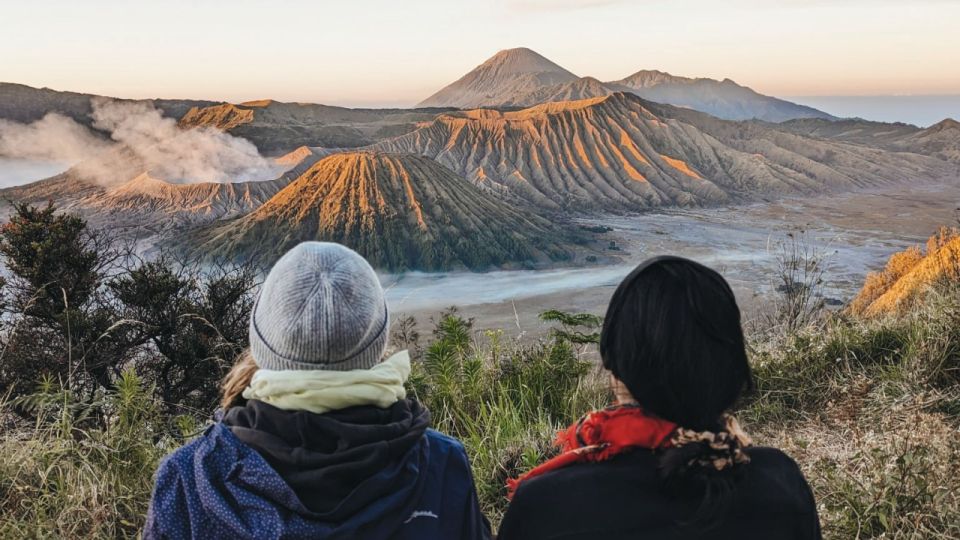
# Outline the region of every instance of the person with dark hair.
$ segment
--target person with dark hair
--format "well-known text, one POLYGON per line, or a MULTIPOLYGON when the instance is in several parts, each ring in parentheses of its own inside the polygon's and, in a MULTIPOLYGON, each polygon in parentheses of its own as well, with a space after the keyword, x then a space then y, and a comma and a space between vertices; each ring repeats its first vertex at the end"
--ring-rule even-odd
POLYGON ((387 356, 389 314, 384 292, 374 270, 359 254, 339 244, 305 241, 286 253, 268 273, 250 317, 250 347, 222 382, 223 406, 217 421, 199 437, 166 457, 159 468, 143 535, 144 539, 245 539, 278 538, 357 539, 489 539, 491 528, 481 512, 467 456, 461 442, 430 429, 430 414, 420 403, 407 397, 404 385, 412 369, 406 350, 387 356))
POLYGON ((561 454, 509 482, 510 503, 499 530, 499 540, 586 539, 816 539, 822 537, 813 494, 795 462, 778 449, 755 447, 728 411, 752 382, 738 308, 732 289, 718 273, 698 263, 678 257, 658 257, 643 262, 622 281, 610 301, 599 342, 603 365, 610 373, 616 401, 612 407, 589 413, 557 436, 561 454))

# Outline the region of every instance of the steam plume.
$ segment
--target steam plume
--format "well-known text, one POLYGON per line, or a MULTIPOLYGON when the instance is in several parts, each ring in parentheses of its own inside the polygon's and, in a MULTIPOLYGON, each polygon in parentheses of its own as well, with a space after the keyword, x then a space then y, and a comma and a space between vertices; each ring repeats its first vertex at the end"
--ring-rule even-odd
POLYGON ((0 156, 28 159, 70 162, 76 162, 90 157, 106 149, 111 144, 97 137, 86 128, 69 118, 55 113, 49 113, 41 119, 28 125, 0 119, 0 156))
POLYGON ((93 131, 69 118, 53 113, 29 125, 0 120, 0 156, 61 161, 76 163, 75 172, 91 180, 107 183, 122 181, 129 170, 149 171, 153 175, 168 181, 180 183, 211 182, 230 182, 271 179, 284 170, 270 160, 262 157, 251 142, 210 128, 180 129, 173 118, 166 118, 151 104, 144 102, 127 102, 101 98, 92 100, 93 128, 109 135, 109 141, 97 136, 93 131))

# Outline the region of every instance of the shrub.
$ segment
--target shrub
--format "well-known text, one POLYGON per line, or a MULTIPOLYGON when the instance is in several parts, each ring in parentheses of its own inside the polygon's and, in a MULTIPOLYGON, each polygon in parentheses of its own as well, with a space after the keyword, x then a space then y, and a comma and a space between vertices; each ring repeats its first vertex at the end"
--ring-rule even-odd
POLYGON ((809 240, 803 230, 793 233, 789 233, 784 240, 778 243, 776 256, 777 268, 774 280, 769 311, 761 317, 769 336, 783 335, 789 336, 813 324, 818 316, 822 313, 825 303, 823 291, 826 255, 821 248, 809 240))
MULTIPOLYGON (((581 360, 564 332, 555 332, 546 340, 530 344, 505 342, 501 331, 487 331, 478 336, 472 330, 472 322, 461 317, 455 311, 442 314, 436 324, 433 342, 427 345, 419 362, 415 362, 410 384, 412 395, 423 402, 433 414, 433 427, 463 440, 470 456, 482 509, 497 524, 506 504, 506 481, 554 454, 552 441, 557 431, 591 409, 608 404, 610 397, 602 381, 595 376, 590 363, 581 360)), ((595 320, 556 312, 552 315, 567 317, 567 333, 584 321, 591 328, 595 320)))
POLYGON ((101 234, 91 232, 81 218, 57 213, 53 205, 40 208, 19 204, 14 207, 14 215, 0 229, 0 256, 12 275, 7 286, 10 300, 5 311, 16 316, 8 322, 10 329, 0 353, 0 391, 23 392, 16 384, 23 380, 29 387, 43 374, 51 374, 87 391, 109 386, 111 375, 122 359, 107 332, 112 323, 107 300, 99 293, 105 269, 119 257, 101 234))
POLYGON ((130 323, 125 325, 129 343, 137 344, 141 353, 135 367, 157 390, 159 396, 168 407, 178 410, 210 411, 216 406, 218 395, 218 381, 224 376, 247 343, 249 316, 253 303, 257 277, 251 268, 211 268, 202 274, 195 268, 183 268, 163 259, 142 264, 109 281, 108 287, 119 303, 116 317, 130 323))
POLYGON ((9 269, 12 275, 0 300, 5 328, 0 338, 0 392, 21 396, 44 376, 61 382, 79 399, 91 400, 97 392, 112 390, 121 371, 132 366, 149 382, 169 409, 208 411, 216 402, 216 383, 247 343, 247 330, 257 273, 252 267, 216 266, 201 268, 162 258, 144 262, 113 245, 103 234, 91 231, 80 217, 59 213, 52 204, 42 208, 15 204, 14 215, 0 229, 0 265, 9 269))

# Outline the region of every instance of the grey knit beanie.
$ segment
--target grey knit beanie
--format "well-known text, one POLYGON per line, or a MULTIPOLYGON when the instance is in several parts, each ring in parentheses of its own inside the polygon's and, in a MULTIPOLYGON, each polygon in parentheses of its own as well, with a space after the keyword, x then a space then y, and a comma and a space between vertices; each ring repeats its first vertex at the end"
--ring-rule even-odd
POLYGON ((349 248, 334 243, 305 242, 296 246, 279 259, 267 276, 251 314, 250 331, 250 348, 254 361, 260 368, 272 370, 338 370, 369 369, 381 361, 387 345, 389 318, 384 291, 375 272, 363 257, 349 248))

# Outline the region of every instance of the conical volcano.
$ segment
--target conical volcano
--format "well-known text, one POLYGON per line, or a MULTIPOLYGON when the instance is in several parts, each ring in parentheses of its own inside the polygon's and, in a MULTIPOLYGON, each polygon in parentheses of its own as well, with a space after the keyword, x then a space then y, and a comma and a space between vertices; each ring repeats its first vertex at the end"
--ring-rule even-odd
POLYGON ((352 152, 329 156, 321 160, 254 212, 236 220, 213 225, 195 232, 192 243, 202 254, 269 263, 301 241, 318 240, 339 242, 358 251, 376 267, 392 271, 466 269, 481 270, 513 264, 519 266, 554 260, 568 260, 573 257, 572 234, 546 219, 523 212, 466 181, 432 160, 417 155, 352 152))

